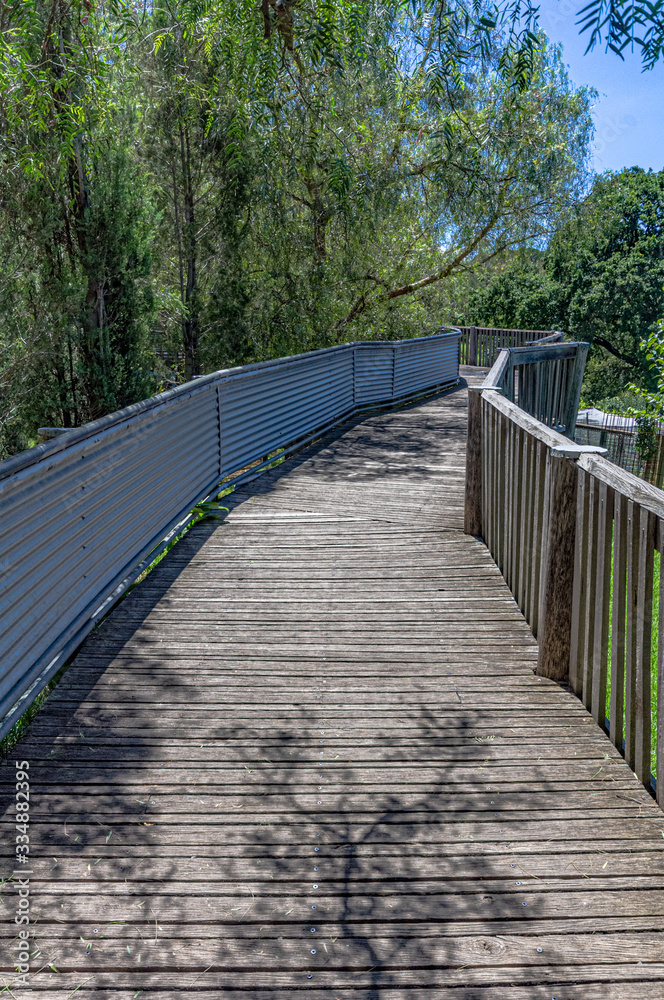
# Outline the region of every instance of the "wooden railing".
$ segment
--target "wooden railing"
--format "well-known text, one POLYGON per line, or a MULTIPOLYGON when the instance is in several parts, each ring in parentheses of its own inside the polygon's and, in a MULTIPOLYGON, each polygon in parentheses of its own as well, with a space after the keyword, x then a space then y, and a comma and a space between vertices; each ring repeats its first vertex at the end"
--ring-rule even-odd
POLYGON ((501 328, 489 328, 474 326, 456 327, 461 330, 460 351, 460 363, 472 366, 487 367, 493 365, 502 349, 526 346, 535 343, 554 343, 563 341, 563 333, 559 331, 523 330, 501 328))
POLYGON ((565 344, 557 343, 501 350, 497 359, 482 387, 497 389, 509 400, 548 426, 563 433, 569 438, 573 438, 583 378, 589 345, 585 341, 565 344))
POLYGON ((664 802, 664 590, 659 588, 660 557, 664 547, 664 493, 608 461, 600 448, 572 444, 566 436, 528 413, 509 397, 510 362, 505 360, 499 373, 495 370, 480 389, 470 390, 466 493, 466 532, 483 538, 539 643, 538 674, 567 683, 605 730, 643 784, 656 790, 658 801, 664 802))

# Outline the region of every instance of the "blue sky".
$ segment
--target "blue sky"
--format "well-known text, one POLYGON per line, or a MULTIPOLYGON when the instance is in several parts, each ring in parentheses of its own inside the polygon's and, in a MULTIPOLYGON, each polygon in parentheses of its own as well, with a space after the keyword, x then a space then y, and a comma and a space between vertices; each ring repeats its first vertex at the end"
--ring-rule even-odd
POLYGON ((575 13, 586 4, 587 0, 540 0, 540 25, 551 40, 563 43, 563 55, 573 82, 578 85, 585 84, 593 86, 600 94, 593 114, 596 124, 594 167, 597 171, 633 166, 664 170, 664 63, 660 62, 654 70, 642 73, 639 53, 624 52, 625 61, 601 47, 586 55, 587 35, 579 36, 575 13))

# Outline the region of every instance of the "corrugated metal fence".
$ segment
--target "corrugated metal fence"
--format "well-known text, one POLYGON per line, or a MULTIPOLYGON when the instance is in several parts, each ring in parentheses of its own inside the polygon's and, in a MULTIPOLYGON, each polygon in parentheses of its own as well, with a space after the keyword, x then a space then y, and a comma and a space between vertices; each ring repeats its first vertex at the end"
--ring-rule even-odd
POLYGON ((264 463, 274 450, 295 448, 367 405, 392 402, 458 380, 459 330, 407 341, 354 343, 211 374, 66 433, 0 463, 0 530, 2 537, 0 597, 0 737, 4 735, 112 603, 181 526, 193 507, 232 475, 256 462, 264 463))

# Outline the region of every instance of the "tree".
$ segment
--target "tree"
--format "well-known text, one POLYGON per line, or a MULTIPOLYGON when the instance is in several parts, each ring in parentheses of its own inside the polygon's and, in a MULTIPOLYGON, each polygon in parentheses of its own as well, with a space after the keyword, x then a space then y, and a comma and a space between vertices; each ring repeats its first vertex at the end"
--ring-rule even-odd
POLYGON ((543 241, 565 216, 583 184, 590 130, 589 94, 571 89, 557 51, 538 38, 528 66, 522 65, 523 31, 506 17, 501 26, 462 0, 440 15, 440 7, 331 0, 325 4, 240 1, 235 7, 170 0, 162 8, 138 8, 116 1, 93 9, 91 0, 57 0, 47 10, 31 0, 3 7, 5 28, 0 56, 0 208, 8 265, 0 279, 0 298, 6 317, 0 341, 0 374, 6 449, 30 440, 40 422, 70 426, 145 395, 159 384, 160 363, 150 350, 183 355, 183 377, 222 366, 315 348, 351 338, 407 336, 429 331, 442 321, 435 299, 442 284, 524 244, 543 241))
POLYGON ((664 307, 664 171, 657 174, 635 168, 597 178, 590 196, 581 205, 574 220, 555 235, 548 252, 548 272, 559 289, 558 308, 563 327, 576 337, 590 340, 595 346, 588 385, 595 398, 614 395, 631 380, 647 388, 652 380, 646 349, 647 340, 664 307))
POLYGON ((156 384, 150 341, 154 300, 148 284, 149 246, 155 221, 146 178, 129 153, 132 125, 118 101, 114 82, 123 49, 116 43, 109 45, 107 25, 86 0, 76 6, 59 0, 48 7, 26 4, 6 5, 0 80, 0 208, 4 231, 11 233, 13 267, 3 273, 0 284, 6 311, 3 337, 2 408, 0 415, 5 443, 32 436, 40 423, 70 426, 91 419, 150 393, 156 384))
POLYGON ((570 88, 556 50, 542 51, 530 89, 521 93, 500 75, 498 52, 492 71, 478 72, 454 87, 436 88, 427 74, 427 59, 405 68, 396 57, 358 70, 348 65, 342 74, 323 64, 292 72, 289 85, 270 99, 261 135, 261 201, 254 217, 251 273, 258 277, 249 299, 261 304, 265 340, 276 336, 285 350, 294 346, 285 331, 308 330, 298 347, 354 337, 391 335, 405 313, 418 314, 407 303, 420 302, 426 290, 455 274, 478 266, 510 247, 540 239, 551 232, 582 184, 590 129, 589 94, 570 88))
MULTIPOLYGON (((652 70, 664 54, 664 25, 663 6, 661 0, 647 0, 643 3, 632 0, 589 0, 574 16, 580 34, 586 34, 588 41, 586 53, 603 44, 606 52, 610 51, 624 59, 624 52, 627 48, 640 52, 643 70, 652 70)), ((519 65, 525 77, 537 44, 537 33, 539 22, 539 6, 535 6, 532 0, 498 0, 494 8, 493 19, 496 23, 511 25, 513 61, 519 65)))
POLYGON ((584 389, 584 397, 596 401, 619 395, 631 381, 646 389, 653 386, 653 375, 648 354, 648 339, 664 309, 664 172, 654 173, 634 168, 599 176, 570 219, 558 229, 543 254, 518 254, 476 292, 472 306, 478 321, 498 325, 561 329, 576 338, 590 340, 592 347, 584 389))

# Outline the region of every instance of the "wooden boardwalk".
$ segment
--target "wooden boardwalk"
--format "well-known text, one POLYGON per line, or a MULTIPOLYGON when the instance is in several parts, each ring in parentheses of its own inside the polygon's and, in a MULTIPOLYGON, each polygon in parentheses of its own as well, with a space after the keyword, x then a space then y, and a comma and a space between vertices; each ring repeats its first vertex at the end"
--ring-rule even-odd
MULTIPOLYGON (((534 674, 536 643, 483 544, 462 534, 466 394, 462 388, 419 405, 368 416, 233 494, 227 520, 198 525, 94 633, 3 768, 3 876, 12 873, 14 759, 30 761, 33 949, 30 987, 10 987, 15 998, 98 1000, 287 1000, 655 1000, 664 996, 664 817, 574 696, 534 674)), ((17 886, 2 885, 3 984, 12 984, 17 886)))

